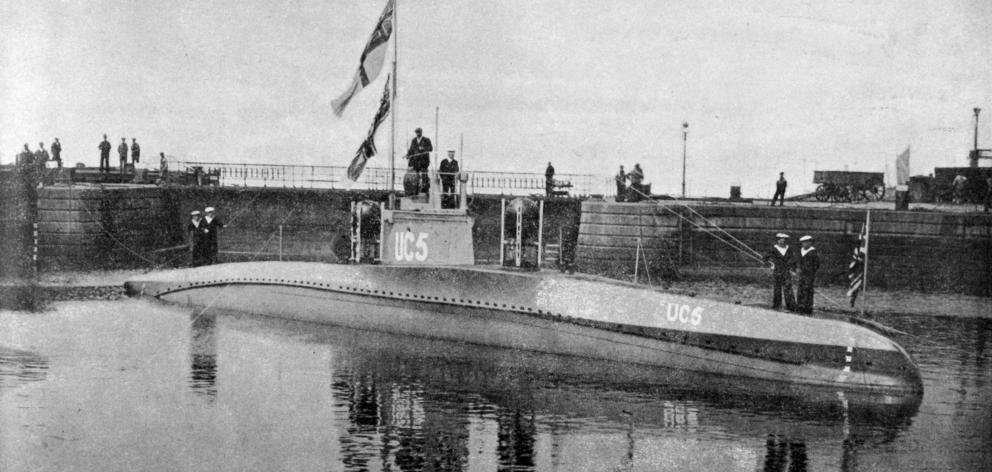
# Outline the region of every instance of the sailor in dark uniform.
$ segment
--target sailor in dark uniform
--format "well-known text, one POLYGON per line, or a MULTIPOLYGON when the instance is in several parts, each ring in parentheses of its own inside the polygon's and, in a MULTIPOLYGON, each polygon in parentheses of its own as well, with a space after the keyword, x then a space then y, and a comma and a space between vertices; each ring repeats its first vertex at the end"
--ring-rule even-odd
POLYGON ((214 211, 214 207, 207 207, 204 211, 205 216, 203 220, 206 245, 205 255, 207 264, 216 264, 218 261, 218 237, 219 229, 226 227, 219 219, 215 217, 214 211))
POLYGON ((796 263, 794 250, 787 243, 789 236, 779 232, 776 236, 776 244, 765 254, 765 262, 773 264, 773 298, 772 305, 773 309, 780 309, 784 297, 786 309, 790 311, 795 311, 795 299, 792 286, 792 272, 795 268, 796 263))
POLYGON ((813 246, 813 240, 812 236, 806 235, 799 239, 802 246, 799 252, 798 265, 797 309, 801 313, 811 314, 813 310, 815 277, 820 265, 818 254, 816 250, 813 246))
POLYGON ((409 166, 418 173, 421 179, 420 193, 427 193, 430 185, 430 179, 428 175, 428 171, 430 164, 430 152, 434 151, 430 139, 422 135, 422 128, 416 128, 415 131, 416 136, 412 140, 407 153, 407 157, 409 161, 409 166))
POLYGON ((190 245, 191 261, 191 265, 194 267, 205 265, 207 259, 205 255, 206 243, 206 234, 204 231, 206 224, 202 219, 200 211, 191 211, 191 219, 186 228, 190 245))

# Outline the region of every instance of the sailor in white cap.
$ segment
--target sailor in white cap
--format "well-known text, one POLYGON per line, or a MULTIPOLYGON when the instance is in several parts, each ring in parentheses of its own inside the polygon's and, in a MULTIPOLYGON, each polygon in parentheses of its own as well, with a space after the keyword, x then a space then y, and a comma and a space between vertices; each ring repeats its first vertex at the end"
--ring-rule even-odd
POLYGON ((195 267, 203 265, 206 261, 204 254, 206 243, 204 230, 207 224, 202 220, 200 211, 195 210, 191 212, 191 220, 187 227, 187 234, 191 257, 191 266, 195 267))
POLYGON ((813 245, 813 237, 808 234, 800 238, 801 248, 799 252, 798 266, 797 308, 799 312, 809 314, 813 312, 814 287, 816 274, 819 268, 820 263, 817 251, 813 245))
POLYGON ((206 257, 206 264, 215 264, 218 260, 218 231, 225 226, 221 220, 215 217, 215 209, 212 207, 206 207, 204 210, 205 215, 204 220, 205 226, 204 230, 206 241, 206 245, 204 253, 206 257))
POLYGON ((795 268, 796 262, 796 253, 787 243, 790 236, 784 233, 775 234, 776 242, 765 255, 765 262, 771 264, 773 269, 773 296, 772 305, 773 309, 780 309, 784 298, 786 310, 795 311, 795 298, 792 286, 792 272, 795 268))

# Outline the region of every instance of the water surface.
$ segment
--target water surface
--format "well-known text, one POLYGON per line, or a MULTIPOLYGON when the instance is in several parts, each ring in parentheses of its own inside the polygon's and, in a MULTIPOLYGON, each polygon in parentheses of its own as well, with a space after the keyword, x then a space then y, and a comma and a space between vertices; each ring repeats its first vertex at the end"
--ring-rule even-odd
POLYGON ((992 333, 990 320, 890 314, 880 320, 910 334, 898 339, 920 364, 926 388, 921 402, 914 404, 866 405, 832 392, 808 392, 729 379, 696 377, 683 373, 371 333, 248 315, 206 314, 144 300, 58 302, 42 313, 0 311, 0 471, 260 470, 331 471, 392 470, 699 470, 980 470, 992 461, 992 390, 987 343, 992 333))

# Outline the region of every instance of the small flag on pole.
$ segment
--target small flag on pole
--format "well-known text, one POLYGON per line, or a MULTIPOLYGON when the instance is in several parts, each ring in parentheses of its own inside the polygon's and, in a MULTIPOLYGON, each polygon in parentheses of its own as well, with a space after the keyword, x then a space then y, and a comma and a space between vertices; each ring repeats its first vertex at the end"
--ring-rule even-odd
POLYGON ((362 53, 359 66, 352 83, 344 93, 332 102, 334 113, 338 116, 342 115, 346 106, 357 93, 376 79, 383 67, 387 50, 388 42, 393 30, 394 0, 388 0, 375 28, 362 53))
POLYGON ((353 181, 357 181, 363 170, 368 160, 377 153, 377 149, 374 140, 375 135, 380 124, 384 122, 390 111, 390 79, 387 77, 386 83, 380 105, 369 131, 367 137, 360 146, 353 160, 348 168, 348 178, 353 181))
POLYGON ((868 221, 866 215, 866 221, 859 235, 858 241, 853 251, 852 258, 848 268, 847 275, 849 282, 849 287, 847 294, 850 300, 851 307, 854 307, 859 292, 863 291, 864 286, 865 266, 867 261, 868 241, 868 221))

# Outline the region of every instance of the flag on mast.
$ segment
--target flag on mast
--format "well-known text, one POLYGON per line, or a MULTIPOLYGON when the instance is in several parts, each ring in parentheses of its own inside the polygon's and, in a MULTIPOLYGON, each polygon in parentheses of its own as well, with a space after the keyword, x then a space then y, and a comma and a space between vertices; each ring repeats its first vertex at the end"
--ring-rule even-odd
POLYGON ((360 146, 356 154, 348 168, 348 178, 353 181, 357 181, 363 170, 368 160, 377 153, 377 149, 374 140, 375 135, 380 124, 384 122, 390 111, 390 81, 388 75, 380 105, 369 131, 367 137, 360 146))
POLYGON ((847 275, 849 282, 849 287, 847 294, 850 300, 851 307, 854 307, 858 294, 864 289, 865 265, 867 260, 868 242, 868 222, 866 217, 866 221, 863 225, 856 245, 853 251, 852 258, 848 268, 847 275))
POLYGON ((359 66, 352 83, 345 92, 331 103, 335 114, 340 117, 343 113, 345 108, 355 95, 377 78, 383 67, 390 37, 393 29, 394 0, 388 0, 375 28, 362 53, 359 66))

